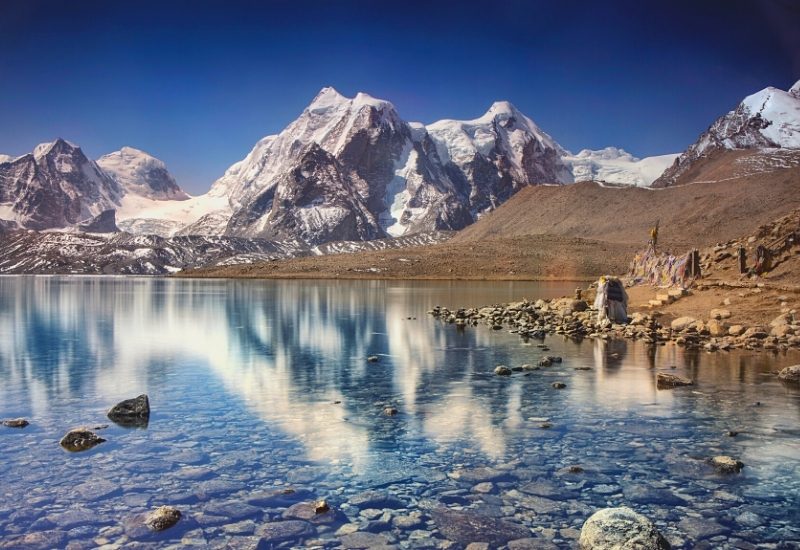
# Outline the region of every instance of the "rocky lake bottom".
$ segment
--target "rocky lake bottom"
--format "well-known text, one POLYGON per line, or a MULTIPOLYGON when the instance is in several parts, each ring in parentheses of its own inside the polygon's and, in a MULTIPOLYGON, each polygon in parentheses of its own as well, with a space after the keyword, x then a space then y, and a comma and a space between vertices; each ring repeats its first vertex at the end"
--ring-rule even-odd
POLYGON ((569 289, 472 283, 158 281, 142 279, 0 278, 0 420, 21 417, 31 422, 26 428, 0 427, 0 548, 176 548, 462 548, 479 541, 493 548, 575 549, 583 522, 600 509, 625 505, 651 519, 674 548, 800 548, 800 388, 779 381, 773 371, 800 362, 799 352, 732 351, 715 353, 622 340, 567 339, 557 334, 531 340, 483 326, 460 328, 431 319, 425 312, 436 304, 464 307, 570 293, 569 289), (123 428, 104 416, 112 404, 147 393, 153 410, 148 422, 123 428), (70 453, 58 446, 62 435, 75 426, 86 426, 107 440, 88 451, 70 453), (164 504, 180 509, 182 517, 176 526, 158 533, 142 527, 142 515, 164 504), (723 454, 746 464, 739 474, 721 475, 705 461, 723 454), (562 358, 548 367, 496 376, 495 366, 533 364, 546 355, 562 358), (662 371, 693 378, 695 385, 659 391, 655 378, 662 371))

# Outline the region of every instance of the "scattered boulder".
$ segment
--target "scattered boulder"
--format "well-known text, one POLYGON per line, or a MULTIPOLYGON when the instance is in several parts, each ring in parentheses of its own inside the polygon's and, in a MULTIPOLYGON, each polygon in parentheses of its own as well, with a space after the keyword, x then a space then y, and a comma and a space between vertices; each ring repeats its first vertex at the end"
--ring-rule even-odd
POLYGON ((581 550, 607 550, 627 548, 645 550, 668 550, 672 547, 650 520, 626 507, 602 509, 590 517, 583 525, 578 543, 581 550))
POLYGON ((664 373, 658 373, 657 378, 657 389, 667 389, 676 387, 693 385, 694 383, 691 379, 664 373))
POLYGON ((512 373, 511 369, 503 365, 499 365, 494 369, 494 373, 500 376, 510 376, 512 373))
POLYGON ((686 329, 697 322, 697 319, 690 317, 681 317, 676 319, 671 322, 671 328, 676 331, 682 331, 686 329))
POLYGON ((373 355, 374 356, 370 356, 365 359, 369 362, 375 363, 378 362, 378 357, 373 355))
POLYGON ((795 382, 800 383, 800 365, 795 365, 784 368, 779 372, 778 378, 783 381, 790 382, 795 382))
POLYGON ((711 309, 710 315, 711 319, 726 319, 731 317, 731 313, 729 310, 720 308, 718 309, 711 309))
POLYGON ((71 430, 61 439, 60 444, 63 448, 71 452, 76 452, 88 450, 101 443, 107 441, 87 428, 81 428, 75 428, 71 430))
POLYGON ((743 334, 745 332, 746 328, 742 325, 732 325, 728 330, 728 334, 732 336, 739 336, 743 334))
POLYGON ((722 337, 728 335, 728 329, 723 322, 715 319, 711 319, 706 325, 706 327, 712 337, 722 337))
POLYGON ((556 381, 551 384, 552 387, 556 389, 562 389, 566 387, 566 384, 560 381, 556 381))
POLYGON ((150 412, 149 400, 147 394, 143 394, 133 399, 125 400, 112 407, 107 414, 107 417, 117 424, 126 427, 146 427, 149 420, 150 412))
POLYGON ((722 475, 726 475, 740 472, 743 467, 745 466, 743 462, 728 456, 718 456, 705 460, 709 465, 713 466, 718 473, 722 475))
POLYGON ((397 414, 398 412, 398 410, 394 408, 390 407, 387 408, 383 410, 384 414, 388 416, 393 416, 397 414))
POLYGON ((12 419, 3 421, 2 424, 7 427, 18 428, 24 428, 29 425, 29 422, 24 419, 20 418, 12 419))

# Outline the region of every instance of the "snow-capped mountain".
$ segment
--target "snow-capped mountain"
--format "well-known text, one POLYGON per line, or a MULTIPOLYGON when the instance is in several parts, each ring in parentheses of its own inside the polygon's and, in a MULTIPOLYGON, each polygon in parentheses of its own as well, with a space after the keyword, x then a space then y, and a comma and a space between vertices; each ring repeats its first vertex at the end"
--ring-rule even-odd
POLYGON ((391 103, 362 93, 349 100, 332 88, 324 88, 294 122, 279 134, 262 138, 246 158, 232 167, 212 187, 213 193, 228 195, 234 214, 225 234, 271 238, 291 232, 304 235, 310 244, 318 244, 335 236, 350 239, 375 239, 387 234, 395 236, 423 230, 461 229, 509 198, 515 191, 529 184, 572 182, 570 171, 560 160, 561 148, 531 121, 506 102, 496 103, 483 117, 470 121, 444 120, 429 126, 404 122, 391 103))
POLYGON ((129 147, 124 147, 120 150, 103 156, 97 160, 97 164, 110 175, 125 192, 157 200, 185 200, 189 197, 178 185, 161 160, 155 158, 142 151, 129 147))
POLYGON ((68 227, 118 207, 122 191, 117 183, 93 161, 87 158, 78 146, 59 138, 51 143, 41 144, 31 153, 0 163, 0 219, 17 222, 20 226, 38 230, 68 227))
POLYGON ((575 155, 566 150, 561 160, 570 168, 575 182, 582 181, 597 181, 616 184, 630 185, 643 187, 651 185, 674 161, 678 154, 662 155, 640 159, 621 149, 614 147, 607 147, 601 150, 595 151, 585 149, 575 155))
POLYGON ((727 150, 760 149, 800 149, 800 80, 788 92, 769 87, 745 98, 736 109, 717 120, 698 140, 679 156, 671 166, 653 183, 653 187, 665 187, 675 184, 681 176, 687 173, 700 162, 727 150))

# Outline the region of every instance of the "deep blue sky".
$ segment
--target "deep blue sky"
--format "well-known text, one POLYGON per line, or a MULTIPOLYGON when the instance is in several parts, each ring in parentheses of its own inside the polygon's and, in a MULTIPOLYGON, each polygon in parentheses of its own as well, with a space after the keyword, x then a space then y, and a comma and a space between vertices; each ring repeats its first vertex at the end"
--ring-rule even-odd
POLYGON ((360 91, 393 102, 404 120, 430 123, 443 118, 470 119, 480 116, 497 100, 509 100, 565 148, 575 151, 615 145, 640 157, 682 151, 717 118, 735 107, 743 97, 771 85, 786 90, 800 78, 800 0, 682 0, 578 1, 496 0, 481 2, 304 0, 256 1, 0 0, 0 154, 21 155, 59 136, 78 144, 93 159, 129 144, 163 160, 183 188, 193 194, 203 193, 231 164, 243 158, 261 136, 279 132, 303 110, 323 86, 332 86, 350 98, 360 91))

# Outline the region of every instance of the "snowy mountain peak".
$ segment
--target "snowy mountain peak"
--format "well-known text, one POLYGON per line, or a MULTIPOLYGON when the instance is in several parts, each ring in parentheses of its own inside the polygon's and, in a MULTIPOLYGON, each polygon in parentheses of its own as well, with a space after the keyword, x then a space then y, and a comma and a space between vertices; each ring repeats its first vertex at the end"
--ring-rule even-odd
POLYGON ((486 114, 495 117, 508 117, 517 115, 519 113, 516 108, 513 104, 507 101, 498 101, 494 102, 486 114))
POLYGON ((309 111, 326 110, 332 107, 337 107, 349 102, 349 100, 332 87, 324 87, 312 101, 308 108, 309 111))
POLYGON ((179 187, 172 176, 167 170, 163 162, 140 150, 126 146, 120 150, 106 155, 97 160, 97 164, 117 182, 126 192, 158 200, 184 200, 190 198, 179 187))
POLYGON ((653 187, 666 187, 674 184, 700 160, 727 150, 762 149, 800 149, 800 81, 787 92, 770 86, 743 99, 736 109, 719 118, 691 145, 661 177, 653 183, 653 187))
POLYGON ((59 137, 52 142, 48 142, 37 145, 34 149, 33 154, 36 160, 38 161, 56 148, 65 150, 65 151, 69 152, 76 149, 80 149, 78 146, 59 137))

